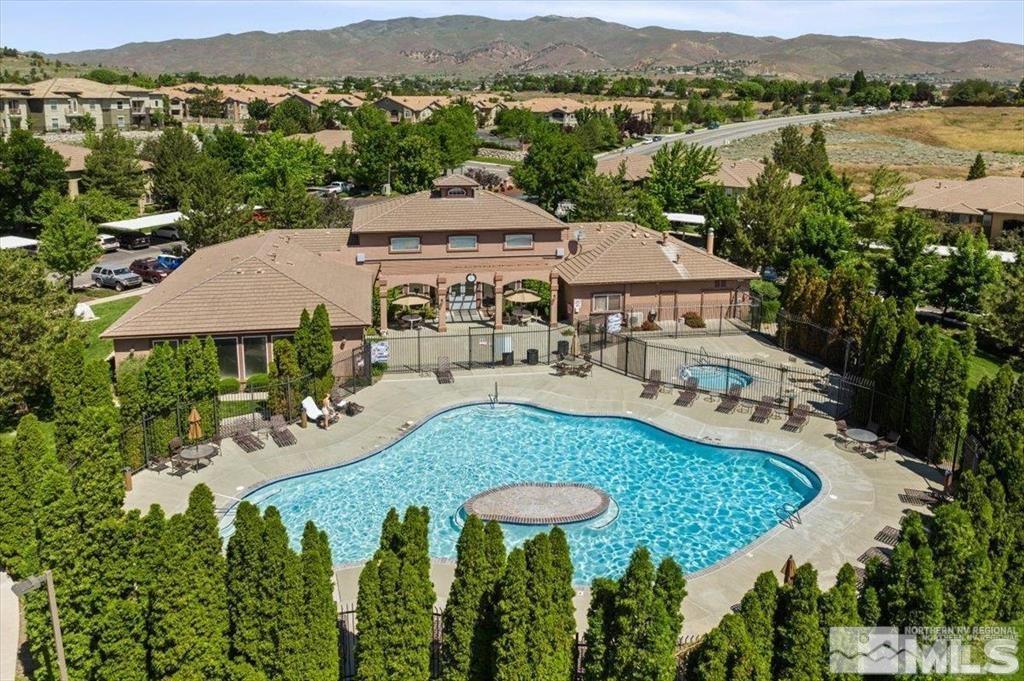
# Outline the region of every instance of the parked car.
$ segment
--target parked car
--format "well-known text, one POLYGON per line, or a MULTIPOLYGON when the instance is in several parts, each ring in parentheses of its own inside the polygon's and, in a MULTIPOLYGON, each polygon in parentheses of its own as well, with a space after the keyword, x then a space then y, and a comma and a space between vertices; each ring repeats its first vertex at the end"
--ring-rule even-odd
POLYGON ((706 127, 710 130, 714 130, 719 128, 720 126, 718 122, 714 121, 711 121, 713 122, 708 123, 706 127))
POLYGON ((148 247, 150 244, 150 238, 148 234, 137 232, 124 232, 117 237, 121 248, 129 250, 135 250, 148 247))
POLYGON ((161 282, 170 272, 170 270, 160 265, 156 258, 147 258, 133 261, 129 268, 130 271, 140 276, 143 281, 155 284, 161 282))
POLYGON ((688 135, 695 134, 696 130, 694 128, 690 128, 685 131, 685 134, 688 135))
POLYGON ((119 247, 119 243, 117 238, 108 234, 97 234, 97 240, 98 244, 104 252, 109 252, 116 251, 119 247))
POLYGON ((354 187, 351 183, 343 181, 335 181, 325 185, 323 192, 327 194, 345 193, 350 191, 354 187))
POLYGON ((663 137, 660 135, 656 135, 652 138, 654 142, 658 142, 662 141, 663 137))
POLYGON ((103 266, 95 266, 91 274, 92 281, 98 286, 113 288, 118 291, 139 286, 142 284, 142 279, 139 275, 132 272, 126 267, 119 267, 103 266))
POLYGON ((175 270, 184 262, 184 258, 180 256, 167 253, 162 253, 155 258, 158 266, 162 267, 169 272, 175 270))
POLYGON ((158 228, 153 231, 154 236, 169 240, 180 240, 180 233, 178 227, 173 225, 158 228))

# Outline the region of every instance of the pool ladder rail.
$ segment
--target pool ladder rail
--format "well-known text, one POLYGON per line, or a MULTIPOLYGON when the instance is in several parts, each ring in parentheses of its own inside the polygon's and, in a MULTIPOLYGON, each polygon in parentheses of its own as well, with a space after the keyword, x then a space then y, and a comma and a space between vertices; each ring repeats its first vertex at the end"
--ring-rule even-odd
POLYGON ((499 402, 498 385, 495 380, 494 389, 494 394, 488 394, 488 399, 491 406, 493 407, 499 402))
POLYGON ((781 523, 790 529, 795 529, 795 524, 802 524, 802 520, 800 516, 799 508, 793 504, 788 502, 775 509, 776 513, 779 518, 781 523))

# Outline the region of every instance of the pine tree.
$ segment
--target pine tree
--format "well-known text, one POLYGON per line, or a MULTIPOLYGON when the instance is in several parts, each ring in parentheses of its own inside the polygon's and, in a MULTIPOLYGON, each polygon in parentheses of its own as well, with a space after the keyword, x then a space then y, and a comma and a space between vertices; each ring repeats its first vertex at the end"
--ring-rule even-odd
POLYGON ((226 558, 226 586, 230 649, 229 653, 233 667, 239 670, 262 670, 269 653, 268 647, 269 643, 264 637, 262 616, 264 605, 259 584, 264 572, 263 558, 265 551, 264 524, 257 507, 245 500, 237 506, 234 522, 234 532, 228 542, 226 558))
POLYGON ((303 594, 305 654, 300 655, 296 678, 311 681, 337 681, 340 671, 337 608, 333 594, 333 563, 326 533, 317 529, 310 520, 305 526, 302 541, 301 563, 303 594))
POLYGON ((595 578, 591 586, 591 598, 587 616, 587 629, 584 639, 585 644, 584 669, 584 681, 610 681, 610 666, 611 650, 617 644, 611 636, 614 629, 615 601, 618 585, 615 580, 604 578, 595 578))
POLYGON ((456 546, 457 560, 453 582, 448 597, 443 618, 443 641, 441 653, 444 681, 462 681, 471 679, 471 662, 473 641, 482 613, 483 606, 490 583, 484 547, 484 525, 477 515, 470 515, 465 521, 456 546))
POLYGON ((779 597, 776 648, 774 656, 774 678, 780 681, 816 681, 824 678, 825 666, 824 661, 825 637, 820 625, 818 606, 820 594, 817 584, 817 571, 809 564, 804 564, 797 569, 793 584, 782 589, 779 597))
POLYGON ((986 177, 987 173, 986 163, 980 151, 976 156, 970 168, 966 180, 973 180, 986 177))
POLYGON ((150 159, 153 163, 152 182, 152 193, 154 201, 167 210, 177 210, 180 202, 191 182, 199 156, 199 150, 190 133, 177 126, 166 127, 159 137, 151 144, 150 159))
POLYGON ((192 490, 187 511, 168 520, 163 544, 164 562, 162 569, 163 585, 153 596, 152 666, 155 677, 191 679, 220 678, 227 665, 228 641, 228 617, 225 573, 226 569, 214 508, 213 495, 207 486, 200 484, 192 490))
POLYGON ((777 580, 772 572, 764 572, 758 576, 752 589, 746 593, 741 601, 740 612, 752 642, 756 654, 754 678, 760 681, 770 681, 774 649, 775 621, 779 589, 777 580))
POLYGON ((494 681, 532 681, 534 677, 530 662, 531 653, 527 642, 528 630, 534 623, 530 621, 531 606, 527 594, 527 568, 524 550, 516 548, 509 554, 503 574, 497 585, 497 614, 498 634, 495 643, 495 656, 494 681))
POLYGON ((120 135, 114 127, 107 126, 89 145, 92 151, 86 156, 84 171, 82 177, 82 185, 85 190, 98 190, 117 199, 135 204, 145 191, 145 178, 135 155, 134 142, 120 135))

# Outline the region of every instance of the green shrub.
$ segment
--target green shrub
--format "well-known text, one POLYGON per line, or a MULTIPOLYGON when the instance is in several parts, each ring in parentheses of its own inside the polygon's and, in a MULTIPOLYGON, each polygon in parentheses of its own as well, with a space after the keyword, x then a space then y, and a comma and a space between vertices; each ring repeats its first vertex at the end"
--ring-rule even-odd
POLYGON ((706 328, 706 323, 700 314, 693 312, 688 312, 684 314, 684 321, 685 325, 691 328, 706 328))
POLYGON ((387 369, 387 362, 374 362, 371 367, 371 375, 375 378, 383 375, 387 369))
POLYGON ((269 386, 269 376, 264 373, 257 373, 246 379, 246 386, 247 390, 254 391, 265 391, 269 386))
POLYGON ((218 384, 218 393, 222 395, 229 394, 233 394, 239 392, 240 388, 240 381, 236 378, 231 377, 221 378, 218 384))
POLYGON ((761 280, 753 280, 750 285, 751 291, 759 297, 761 302, 760 313, 762 323, 771 323, 776 321, 778 313, 781 307, 781 291, 774 283, 761 280))

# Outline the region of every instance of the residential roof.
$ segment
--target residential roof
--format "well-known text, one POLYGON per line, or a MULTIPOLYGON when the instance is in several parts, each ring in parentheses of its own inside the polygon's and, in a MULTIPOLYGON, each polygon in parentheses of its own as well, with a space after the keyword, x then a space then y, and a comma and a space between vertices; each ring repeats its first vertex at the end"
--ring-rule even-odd
MULTIPOLYGON (((742 159, 738 160, 723 160, 718 171, 709 179, 726 187, 737 189, 747 189, 764 170, 764 163, 751 159, 742 159)), ((619 154, 600 159, 597 164, 596 172, 600 174, 616 175, 620 165, 624 160, 626 164, 625 180, 635 182, 648 178, 653 161, 653 156, 637 154, 619 154)), ((795 173, 789 173, 789 186, 796 186, 802 183, 802 176, 795 173)))
POLYGON ((433 186, 438 187, 480 187, 479 182, 462 174, 454 173, 437 178, 433 182, 433 186))
POLYGON ((27 85, 30 97, 37 98, 55 97, 71 95, 84 98, 129 98, 130 93, 149 92, 149 89, 123 84, 106 84, 82 78, 52 78, 27 85))
POLYGON ((351 93, 330 93, 321 88, 312 90, 309 92, 295 92, 291 95, 315 106, 328 102, 337 102, 345 106, 354 108, 358 107, 363 103, 363 99, 351 93))
POLYGON ((631 100, 607 100, 590 102, 586 106, 602 112, 611 113, 615 106, 619 106, 625 109, 628 109, 635 114, 650 112, 654 110, 656 103, 650 101, 629 99, 631 100))
POLYGON ((180 211, 164 212, 128 219, 102 223, 98 226, 105 229, 111 229, 125 231, 137 231, 173 225, 177 223, 183 215, 180 211))
POLYGON ((290 330, 296 328, 302 308, 311 309, 322 303, 326 306, 332 326, 365 326, 371 323, 371 290, 376 268, 344 264, 337 253, 312 251, 302 245, 333 242, 343 247, 343 230, 272 230, 198 250, 164 281, 102 334, 108 338, 179 336, 232 332, 290 330))
POLYGON ((424 191, 354 208, 352 233, 418 232, 427 231, 495 231, 524 231, 566 228, 565 224, 536 205, 478 188, 472 198, 442 198, 429 191, 424 191))
POLYGON ((978 215, 988 212, 997 212, 1015 215, 1024 215, 1024 177, 1013 177, 990 176, 973 180, 928 179, 907 184, 910 194, 898 204, 903 207, 949 213, 978 215))
POLYGON ((336 149, 344 145, 351 147, 353 143, 352 130, 328 130, 324 129, 314 133, 297 133, 288 137, 301 140, 312 139, 319 143, 324 149, 326 153, 330 153, 336 149))
POLYGON ((548 97, 549 98, 536 98, 519 101, 511 101, 506 104, 512 108, 524 108, 533 112, 546 114, 555 111, 562 111, 568 113, 572 113, 578 110, 586 107, 586 104, 573 99, 548 97))
POLYGON ((671 236, 628 222, 611 222, 607 223, 578 223, 570 226, 581 231, 583 238, 576 242, 576 251, 555 268, 560 276, 570 284, 604 284, 731 279, 755 279, 758 275, 671 236))
POLYGON ((389 100, 413 111, 421 111, 435 105, 442 105, 448 98, 437 96, 384 96, 375 102, 378 104, 389 100))
POLYGON ((86 157, 91 153, 91 149, 81 146, 48 140, 43 141, 49 148, 58 153, 63 157, 66 163, 65 171, 71 173, 84 171, 86 157))

